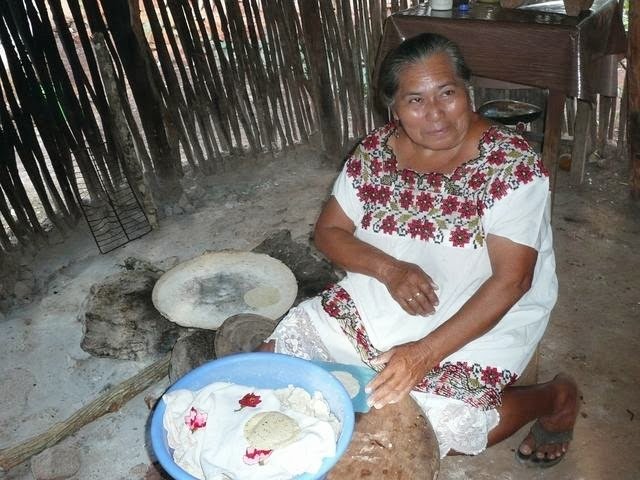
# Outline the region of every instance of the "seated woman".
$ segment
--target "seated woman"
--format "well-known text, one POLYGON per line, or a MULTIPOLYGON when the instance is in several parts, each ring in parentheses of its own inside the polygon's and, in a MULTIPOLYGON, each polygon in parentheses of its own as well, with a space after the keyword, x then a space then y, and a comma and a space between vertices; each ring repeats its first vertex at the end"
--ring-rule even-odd
POLYGON ((548 175, 538 156, 520 135, 490 123, 472 111, 468 89, 470 73, 456 45, 440 35, 424 34, 407 40, 387 55, 379 74, 379 91, 394 120, 369 134, 350 155, 317 222, 314 235, 317 248, 348 273, 341 282, 291 310, 261 349, 313 359, 368 365, 379 372, 369 385, 371 405, 380 409, 410 393, 428 417, 436 433, 442 456, 451 453, 475 454, 504 439, 532 420, 538 419, 516 453, 521 462, 549 466, 564 458, 578 410, 576 382, 561 374, 550 382, 532 386, 512 386, 532 356, 545 330, 558 293, 550 221, 548 175))

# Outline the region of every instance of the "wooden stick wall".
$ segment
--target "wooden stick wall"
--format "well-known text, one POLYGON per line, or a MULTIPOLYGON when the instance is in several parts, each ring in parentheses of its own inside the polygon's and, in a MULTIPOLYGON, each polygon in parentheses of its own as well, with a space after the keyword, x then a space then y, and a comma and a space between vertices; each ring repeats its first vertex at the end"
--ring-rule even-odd
POLYGON ((241 163, 246 167, 269 153, 288 149, 298 144, 314 142, 338 161, 352 144, 381 120, 375 109, 371 74, 384 20, 390 13, 414 5, 415 0, 0 0, 0 237, 0 255, 22 246, 45 246, 48 229, 65 233, 83 217, 83 206, 90 205, 95 212, 128 182, 152 225, 156 225, 156 209, 179 200, 184 171, 210 176, 235 164, 239 157, 254 159, 241 163))
POLYGON ((154 206, 175 201, 180 197, 180 179, 186 169, 209 175, 231 165, 238 156, 259 158, 258 154, 284 150, 298 144, 316 140, 331 155, 341 155, 350 144, 372 127, 374 115, 370 74, 384 19, 391 12, 412 5, 416 1, 380 0, 23 0, 0 0, 0 42, 4 59, 0 65, 0 253, 20 246, 45 244, 45 230, 51 227, 64 233, 82 217, 82 204, 98 204, 123 182, 129 182, 148 214, 155 215, 154 206), (102 65, 95 52, 102 47, 110 65, 102 65))

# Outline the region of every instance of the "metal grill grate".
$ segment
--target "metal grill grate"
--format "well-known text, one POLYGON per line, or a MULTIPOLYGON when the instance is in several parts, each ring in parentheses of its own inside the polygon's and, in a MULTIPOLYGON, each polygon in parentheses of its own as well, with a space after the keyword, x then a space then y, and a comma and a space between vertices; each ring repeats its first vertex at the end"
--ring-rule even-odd
POLYGON ((120 168, 108 171, 97 168, 96 163, 91 153, 87 152, 94 168, 95 181, 98 185, 97 192, 89 189, 84 176, 76 162, 74 162, 74 171, 78 187, 79 203, 94 239, 101 253, 106 253, 144 235, 152 230, 150 223, 128 180, 120 168))

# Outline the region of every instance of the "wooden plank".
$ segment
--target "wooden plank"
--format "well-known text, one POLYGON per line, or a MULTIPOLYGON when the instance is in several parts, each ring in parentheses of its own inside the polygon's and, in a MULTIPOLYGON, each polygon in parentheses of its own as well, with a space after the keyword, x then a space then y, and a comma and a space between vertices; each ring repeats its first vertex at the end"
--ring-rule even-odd
POLYGON ((583 100, 578 100, 577 105, 576 121, 574 128, 574 138, 572 152, 572 156, 570 178, 572 184, 578 185, 583 182, 587 156, 587 152, 590 144, 589 136, 593 108, 591 103, 583 100))

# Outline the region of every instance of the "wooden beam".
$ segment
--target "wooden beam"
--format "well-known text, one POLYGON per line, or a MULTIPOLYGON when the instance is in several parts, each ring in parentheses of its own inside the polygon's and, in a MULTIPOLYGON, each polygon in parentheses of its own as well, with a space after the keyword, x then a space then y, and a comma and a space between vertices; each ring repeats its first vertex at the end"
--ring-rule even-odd
POLYGON ((627 117, 628 133, 628 141, 630 168, 630 190, 631 196, 635 199, 640 200, 640 4, 633 1, 629 3, 629 24, 628 47, 627 57, 628 61, 627 79, 628 95, 628 113, 627 117))
POLYGON ((571 173, 571 184, 578 185, 583 182, 588 151, 590 144, 590 129, 592 114, 592 104, 588 101, 578 99, 577 108, 574 130, 574 135, 572 152, 571 173))
POLYGON ((14 446, 0 450, 0 473, 5 472, 44 450, 53 446, 82 427, 105 414, 117 411, 126 402, 167 375, 170 361, 170 354, 147 367, 134 376, 111 388, 94 400, 77 411, 64 421, 53 426, 46 431, 14 446))

